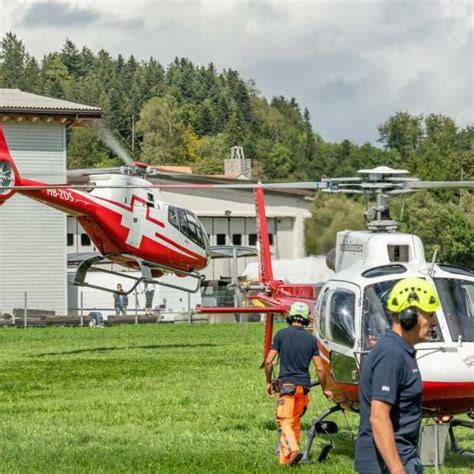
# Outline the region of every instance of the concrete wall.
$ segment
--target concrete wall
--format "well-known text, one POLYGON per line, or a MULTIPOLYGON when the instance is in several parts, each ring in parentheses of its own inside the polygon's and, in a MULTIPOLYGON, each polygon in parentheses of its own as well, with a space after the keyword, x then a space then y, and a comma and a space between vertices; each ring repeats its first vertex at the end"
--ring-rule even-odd
MULTIPOLYGON (((28 307, 32 309, 56 311, 57 314, 65 314, 67 306, 66 259, 66 215, 17 194, 0 208, 0 312, 11 312, 13 308, 23 307, 24 291, 28 291, 28 307)), ((10 150, 22 175, 54 183, 65 182, 66 157, 65 144, 65 127, 57 123, 45 124, 19 123, 5 122, 3 127, 10 150)))

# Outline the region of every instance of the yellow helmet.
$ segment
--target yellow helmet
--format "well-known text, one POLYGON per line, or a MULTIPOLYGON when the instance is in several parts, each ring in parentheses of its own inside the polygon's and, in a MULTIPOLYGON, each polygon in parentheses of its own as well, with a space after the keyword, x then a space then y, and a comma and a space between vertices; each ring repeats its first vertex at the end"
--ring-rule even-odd
POLYGON ((287 318, 287 322, 290 324, 295 320, 299 321, 304 325, 308 325, 310 321, 310 311, 309 307, 306 303, 302 302, 294 302, 290 308, 287 318))
POLYGON ((388 296, 387 309, 393 313, 400 313, 410 307, 415 307, 427 313, 433 313, 440 307, 440 303, 438 295, 435 288, 425 280, 421 278, 406 278, 396 283, 388 296))

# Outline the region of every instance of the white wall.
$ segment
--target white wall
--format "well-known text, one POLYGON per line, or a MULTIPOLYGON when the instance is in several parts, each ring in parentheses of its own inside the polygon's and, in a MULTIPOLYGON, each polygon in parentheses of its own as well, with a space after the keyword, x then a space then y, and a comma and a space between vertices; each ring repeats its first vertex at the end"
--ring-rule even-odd
MULTIPOLYGON (((66 314, 67 303, 66 270, 66 215, 20 195, 16 195, 0 207, 0 312, 11 312, 13 308, 23 307, 24 291, 28 291, 28 308, 33 309, 53 310, 58 314, 66 314)), ((65 182, 66 176, 65 127, 57 123, 42 123, 36 124, 7 122, 2 124, 11 153, 22 175, 54 183, 65 182)))

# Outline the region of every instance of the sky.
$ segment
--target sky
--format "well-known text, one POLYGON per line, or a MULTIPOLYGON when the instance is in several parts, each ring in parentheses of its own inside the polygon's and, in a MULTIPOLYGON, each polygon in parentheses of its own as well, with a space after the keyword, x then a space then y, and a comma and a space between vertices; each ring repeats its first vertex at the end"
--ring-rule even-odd
POLYGON ((165 67, 176 57, 186 57, 199 66, 213 62, 218 70, 235 68, 245 80, 254 80, 259 93, 269 99, 276 95, 295 97, 301 107, 309 109, 314 129, 324 140, 337 142, 348 139, 357 143, 376 143, 378 136, 377 126, 398 111, 420 114, 441 113, 453 117, 459 126, 474 124, 474 2, 462 0, 398 0, 334 1, 185 0, 165 1, 136 0, 132 2, 87 0, 51 1, 0 0, 0 36, 11 30, 23 41, 28 52, 40 60, 45 53, 60 50, 67 37, 79 47, 86 46, 96 52, 103 48, 113 55, 133 56, 138 59, 157 58, 165 67))

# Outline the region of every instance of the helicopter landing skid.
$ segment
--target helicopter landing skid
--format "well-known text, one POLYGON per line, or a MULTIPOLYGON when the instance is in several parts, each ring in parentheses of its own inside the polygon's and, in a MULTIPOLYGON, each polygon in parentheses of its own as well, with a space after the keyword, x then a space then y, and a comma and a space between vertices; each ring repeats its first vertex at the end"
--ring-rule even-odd
POLYGON ((456 426, 460 426, 469 428, 474 429, 474 421, 463 420, 459 419, 453 419, 450 423, 449 430, 448 432, 450 437, 451 447, 450 446, 451 451, 457 454, 461 454, 465 456, 474 457, 474 452, 466 449, 462 449, 459 445, 455 436, 454 429, 456 426))
MULTIPOLYGON (((200 289, 204 276, 196 272, 189 272, 173 269, 165 266, 153 265, 153 268, 145 261, 132 255, 124 254, 119 255, 134 261, 140 270, 142 277, 135 277, 123 272, 119 272, 98 267, 96 265, 103 262, 112 256, 111 254, 105 255, 97 255, 83 260, 77 268, 75 278, 73 284, 76 286, 83 286, 113 293, 117 290, 114 289, 92 284, 86 282, 86 278, 87 274, 93 267, 95 271, 121 276, 119 277, 133 280, 135 284, 128 290, 123 293, 127 295, 133 292, 140 283, 144 282, 176 289, 190 293, 196 293, 200 289), (191 277, 196 280, 196 285, 190 289, 186 287, 163 282, 153 278, 152 271, 157 269, 165 271, 163 272, 178 273, 183 276, 191 277)), ((112 255, 117 256, 117 253, 112 255)))
MULTIPOLYGON (((310 453, 315 437, 322 431, 318 428, 326 417, 338 411, 343 411, 343 408, 339 405, 335 405, 327 409, 312 421, 310 429, 308 432, 306 444, 303 452, 303 456, 301 460, 302 463, 309 463, 310 459, 310 453)), ((325 459, 328 453, 323 453, 326 455, 320 456, 321 462, 325 459)), ((327 447, 323 447, 323 451, 324 449, 327 447)), ((332 443, 331 446, 332 449, 332 443)))

